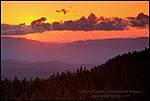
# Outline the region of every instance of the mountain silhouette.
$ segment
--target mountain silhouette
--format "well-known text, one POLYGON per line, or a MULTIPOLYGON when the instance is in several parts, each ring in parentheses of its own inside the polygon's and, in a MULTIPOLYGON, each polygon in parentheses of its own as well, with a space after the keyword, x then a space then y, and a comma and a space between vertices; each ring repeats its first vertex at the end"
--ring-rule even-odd
POLYGON ((150 64, 150 49, 148 48, 144 48, 146 49, 138 52, 137 51, 133 51, 119 55, 113 58, 111 58, 106 62, 103 64, 96 66, 95 66, 89 70, 85 68, 81 67, 76 70, 76 72, 72 72, 68 71, 66 72, 58 73, 49 77, 48 79, 41 79, 38 77, 33 80, 34 79, 26 81, 25 77, 22 81, 15 77, 14 80, 9 80, 6 78, 5 80, 1 81, 1 99, 6 99, 10 100, 17 99, 44 100, 42 99, 49 100, 73 100, 71 99, 77 100, 81 100, 85 99, 92 100, 136 100, 140 99, 141 100, 149 98, 150 90, 150 73, 149 75, 150 69, 149 70, 150 64))
POLYGON ((123 38, 109 39, 93 40, 79 41, 67 43, 62 43, 60 44, 56 43, 52 43, 42 42, 31 40, 19 38, 14 38, 2 37, 1 45, 2 55, 2 59, 13 59, 23 61, 32 62, 36 62, 41 61, 41 62, 57 60, 55 61, 62 61, 67 63, 76 64, 95 64, 102 63, 115 56, 119 54, 122 54, 126 52, 135 50, 139 51, 149 46, 149 38, 147 37, 133 38, 123 38))
POLYGON ((37 77, 38 76, 40 76, 42 78, 48 78, 49 76, 58 72, 64 72, 68 70, 72 71, 76 69, 76 68, 80 66, 79 65, 64 63, 65 62, 56 61, 40 62, 27 62, 21 61, 10 59, 4 59, 6 60, 1 60, 2 64, 1 65, 1 79, 3 79, 7 77, 8 78, 12 79, 16 76, 18 76, 18 78, 23 79, 24 77, 28 79, 33 79, 37 77))

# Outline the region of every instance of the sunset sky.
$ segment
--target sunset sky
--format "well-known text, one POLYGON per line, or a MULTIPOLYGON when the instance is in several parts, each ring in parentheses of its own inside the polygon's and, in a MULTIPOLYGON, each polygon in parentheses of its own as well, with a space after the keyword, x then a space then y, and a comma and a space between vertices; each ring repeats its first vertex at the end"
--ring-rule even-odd
POLYGON ((90 13, 93 13, 98 17, 102 16, 107 17, 120 17, 124 18, 130 16, 137 16, 137 14, 142 12, 145 14, 149 15, 149 2, 147 1, 103 1, 50 1, 52 2, 44 1, 1 1, 1 23, 14 24, 26 23, 28 25, 35 19, 37 19, 41 17, 45 17, 47 18, 47 22, 51 23, 55 21, 58 21, 63 20, 61 21, 70 20, 74 20, 78 19, 83 16, 87 17, 90 13), (61 13, 57 13, 56 10, 60 10, 63 9, 70 11, 65 14, 61 13))
MULTIPOLYGON (((137 15, 142 12, 148 16, 149 16, 149 1, 1 1, 1 25, 3 25, 2 29, 1 30, 2 36, 18 37, 47 42, 68 42, 80 40, 97 39, 116 38, 137 37, 148 37, 149 35, 149 17, 145 19, 137 19, 137 15), (79 31, 73 30, 65 31, 70 25, 69 25, 62 31, 63 30, 58 30, 56 29, 60 26, 57 25, 55 29, 56 30, 44 30, 43 32, 43 27, 39 29, 35 29, 29 26, 28 27, 12 26, 15 25, 19 25, 20 23, 24 23, 27 25, 31 25, 31 21, 39 19, 44 16, 47 20, 44 22, 52 24, 54 22, 63 22, 68 20, 72 20, 74 22, 84 16, 87 18, 91 13, 95 14, 96 17, 99 18, 102 16, 106 18, 111 17, 117 17, 122 18, 121 23, 120 23, 119 19, 112 21, 112 26, 109 22, 102 23, 101 22, 102 26, 97 24, 97 25, 100 30, 92 31, 84 31, 85 26, 86 27, 91 30, 93 26, 91 27, 87 27, 92 23, 84 25, 82 21, 80 20, 77 24, 77 30, 81 28, 82 29, 84 30, 79 31), (128 21, 128 25, 124 25, 126 22, 126 17, 134 17, 136 20, 132 22, 128 21), (130 25, 130 23, 131 23, 135 26, 130 25), (128 30, 128 26, 130 27, 128 30)), ((74 26, 75 25, 71 24, 73 26, 69 29, 74 28, 74 26)), ((90 22, 88 18, 88 23, 90 22)))

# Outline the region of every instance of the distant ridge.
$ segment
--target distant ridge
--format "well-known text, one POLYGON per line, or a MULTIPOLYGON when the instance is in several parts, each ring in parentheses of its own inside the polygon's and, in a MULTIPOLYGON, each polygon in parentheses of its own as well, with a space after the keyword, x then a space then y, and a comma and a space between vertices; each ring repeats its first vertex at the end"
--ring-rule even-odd
POLYGON ((13 80, 6 79, 2 81, 1 82, 1 98, 4 99, 38 99, 45 100, 43 99, 50 100, 55 100, 59 99, 60 100, 64 99, 77 100, 140 100, 144 100, 148 98, 149 98, 150 86, 150 73, 149 75, 150 69, 149 70, 150 64, 150 49, 145 47, 145 50, 139 51, 134 51, 122 54, 120 54, 108 60, 103 64, 96 66, 95 66, 89 70, 86 70, 88 69, 82 67, 78 68, 76 72, 73 72, 69 71, 55 74, 46 79, 42 79, 38 77, 34 79, 28 81, 24 78, 23 80, 18 80, 18 79, 17 75, 13 80), (27 89, 23 88, 26 87, 27 89), (14 85, 12 86, 9 85, 14 85), (19 96, 18 94, 19 91, 19 96), (12 97, 9 96, 14 96, 12 97))
POLYGON ((7 58, 24 61, 33 62, 41 61, 41 62, 57 60, 55 61, 62 61, 66 63, 77 64, 91 64, 95 63, 104 62, 108 59, 117 55, 117 54, 121 54, 126 52, 135 50, 139 51, 145 48, 145 47, 149 47, 149 37, 131 38, 122 38, 108 39, 92 40, 82 41, 78 41, 67 43, 60 43, 62 44, 54 43, 48 43, 36 41, 26 39, 4 38, 2 36, 1 41, 2 59, 9 59, 7 58))

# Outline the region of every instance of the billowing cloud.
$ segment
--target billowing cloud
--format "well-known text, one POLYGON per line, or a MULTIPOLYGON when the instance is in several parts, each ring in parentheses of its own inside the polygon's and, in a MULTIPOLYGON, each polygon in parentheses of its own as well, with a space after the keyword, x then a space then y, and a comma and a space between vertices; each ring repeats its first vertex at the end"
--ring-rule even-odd
POLYGON ((102 19, 102 21, 96 25, 96 30, 123 30, 128 29, 128 22, 127 21, 122 19, 123 18, 114 17, 112 18, 110 18, 102 19))
POLYGON ((35 33, 42 32, 45 30, 39 29, 34 29, 30 26, 22 25, 24 24, 16 25, 2 24, 1 25, 1 34, 6 35, 13 35, 11 34, 16 35, 24 34, 35 33))
POLYGON ((45 20, 46 22, 46 18, 44 17, 39 18, 41 19, 34 20, 30 23, 32 24, 28 26, 24 23, 22 23, 18 25, 13 25, 5 24, 1 24, 1 34, 7 34, 5 35, 14 34, 23 34, 36 33, 40 33, 51 29, 51 24, 49 23, 44 23, 45 20))
POLYGON ((34 27, 44 24, 44 21, 46 21, 46 18, 44 17, 41 18, 36 20, 35 19, 32 23, 31 21, 31 26, 34 27))
POLYGON ((34 20, 30 23, 32 24, 28 26, 25 25, 25 23, 21 23, 20 25, 13 25, 5 24, 1 24, 1 33, 4 34, 24 34, 33 33, 42 32, 50 30, 86 30, 84 31, 93 30, 108 30, 106 31, 113 30, 125 30, 129 28, 130 27, 144 28, 148 26, 149 26, 149 16, 142 13, 140 13, 135 17, 127 17, 127 19, 123 19, 118 17, 113 17, 107 18, 102 16, 98 17, 95 14, 91 13, 90 14, 87 18, 84 16, 77 20, 70 20, 62 22, 53 22, 52 24, 48 23, 44 23, 45 20, 46 22, 46 18, 44 17, 39 18, 41 19, 34 20))
POLYGON ((73 21, 72 20, 66 21, 63 23, 56 22, 52 23, 52 26, 54 30, 122 30, 127 29, 128 25, 128 22, 122 19, 117 17, 109 18, 105 18, 103 17, 97 18, 95 14, 91 13, 90 14, 88 17, 89 18, 85 18, 84 16, 77 20, 73 21))
POLYGON ((61 10, 56 10, 57 13, 61 13, 61 11, 64 15, 68 12, 70 12, 70 11, 62 8, 61 10))
POLYGON ((103 16, 99 17, 99 18, 94 15, 96 14, 90 13, 90 14, 87 19, 84 16, 79 19, 74 21, 70 20, 68 21, 64 21, 64 23, 56 22, 52 23, 52 28, 55 30, 125 30, 130 28, 128 27, 139 27, 137 28, 146 27, 148 24, 149 26, 149 16, 142 13, 138 14, 136 18, 132 17, 128 17, 128 19, 123 19, 118 17, 104 18, 103 16))
POLYGON ((149 26, 149 16, 144 14, 145 13, 139 13, 136 18, 134 17, 128 17, 128 18, 130 22, 130 26, 132 27, 136 27, 141 28, 149 26))
POLYGON ((51 24, 49 23, 44 23, 45 20, 46 22, 46 17, 41 17, 40 19, 34 20, 31 22, 31 26, 33 29, 37 29, 50 30, 51 26, 51 24))

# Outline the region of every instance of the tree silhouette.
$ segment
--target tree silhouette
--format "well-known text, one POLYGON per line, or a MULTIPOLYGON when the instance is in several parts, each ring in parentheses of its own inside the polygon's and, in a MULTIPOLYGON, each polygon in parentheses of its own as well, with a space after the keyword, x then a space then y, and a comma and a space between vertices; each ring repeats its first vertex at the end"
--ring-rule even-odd
POLYGON ((102 100, 107 100, 114 99, 112 100, 125 99, 144 99, 149 97, 150 92, 150 76, 149 72, 150 62, 149 64, 150 58, 150 52, 149 48, 145 48, 145 50, 138 52, 134 51, 120 55, 119 55, 112 59, 109 59, 106 63, 96 66, 94 66, 91 70, 87 70, 85 66, 84 69, 82 66, 75 71, 77 72, 70 72, 70 71, 59 73, 52 75, 47 79, 42 79, 37 76, 35 79, 27 81, 26 78, 19 80, 16 76, 13 80, 9 80, 6 78, 5 80, 1 80, 1 100, 19 100, 17 99, 24 100, 73 100, 71 99, 78 100, 88 99, 91 100, 95 99, 102 100), (95 89, 95 91, 106 90, 104 91, 111 90, 125 90, 140 91, 143 93, 136 93, 138 94, 133 93, 128 97, 92 97, 90 91, 94 91, 95 89))

